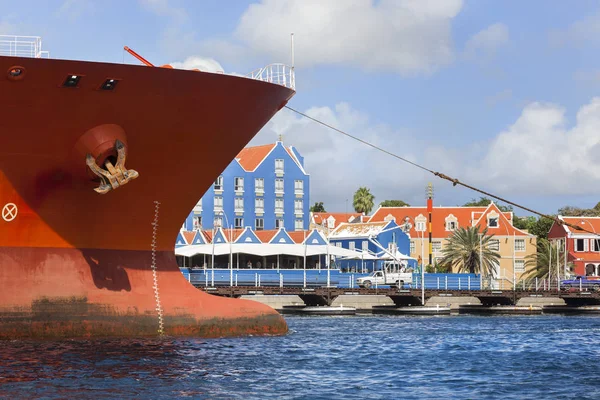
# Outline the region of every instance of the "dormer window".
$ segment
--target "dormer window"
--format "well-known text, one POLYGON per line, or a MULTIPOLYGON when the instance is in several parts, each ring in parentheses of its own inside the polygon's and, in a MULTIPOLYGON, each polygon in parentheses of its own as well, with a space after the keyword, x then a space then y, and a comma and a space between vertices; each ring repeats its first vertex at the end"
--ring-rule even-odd
POLYGON ((446 231, 455 231, 458 227, 458 223, 457 218, 453 215, 451 214, 447 216, 445 220, 445 227, 446 231))
POLYGON ((498 227, 498 217, 491 217, 489 218, 488 219, 488 226, 494 228, 494 227, 498 227))
POLYGON ((333 229, 335 226, 335 218, 332 216, 330 216, 327 220, 327 226, 329 229, 333 229))
POLYGON ((421 214, 415 218, 415 230, 418 232, 426 232, 427 218, 421 214))

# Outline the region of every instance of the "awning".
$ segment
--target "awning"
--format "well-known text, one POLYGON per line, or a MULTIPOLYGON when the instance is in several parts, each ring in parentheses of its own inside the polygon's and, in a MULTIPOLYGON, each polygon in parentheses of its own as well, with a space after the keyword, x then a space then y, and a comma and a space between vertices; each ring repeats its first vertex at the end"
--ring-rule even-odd
MULTIPOLYGON (((175 253, 176 255, 189 257, 202 254, 219 256, 229 254, 236 254, 240 253, 258 256, 288 255, 299 256, 309 256, 330 254, 337 257, 354 258, 362 259, 362 255, 361 251, 347 249, 335 246, 319 245, 285 244, 252 244, 234 243, 232 244, 224 243, 216 244, 189 245, 176 248, 175 253)), ((370 255, 365 252, 365 259, 370 255)))

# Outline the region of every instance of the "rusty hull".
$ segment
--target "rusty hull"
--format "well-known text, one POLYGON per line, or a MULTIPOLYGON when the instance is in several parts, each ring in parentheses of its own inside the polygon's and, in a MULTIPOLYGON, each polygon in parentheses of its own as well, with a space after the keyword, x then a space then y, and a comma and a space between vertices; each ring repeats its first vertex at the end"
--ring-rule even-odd
POLYGON ((27 69, 24 78, 16 81, 0 75, 0 210, 11 202, 18 207, 18 215, 12 220, 0 219, 0 338, 124 336, 154 336, 160 334, 159 321, 161 314, 165 334, 209 337, 285 333, 287 327, 282 317, 269 307, 255 302, 221 298, 198 291, 185 280, 176 265, 173 250, 176 237, 183 221, 198 200, 236 155, 258 131, 295 94, 292 90, 277 85, 227 75, 127 65, 57 60, 0 57, 0 74, 16 65, 27 69), (84 153, 89 151, 99 160, 110 153, 105 142, 114 136, 127 145, 127 167, 139 172, 139 178, 103 195, 93 191, 98 184, 86 168, 84 153), (81 75, 78 88, 61 87, 68 74, 81 75), (108 78, 120 80, 114 91, 103 91, 99 87, 108 78), (158 299, 154 285, 153 267, 158 281, 158 299))

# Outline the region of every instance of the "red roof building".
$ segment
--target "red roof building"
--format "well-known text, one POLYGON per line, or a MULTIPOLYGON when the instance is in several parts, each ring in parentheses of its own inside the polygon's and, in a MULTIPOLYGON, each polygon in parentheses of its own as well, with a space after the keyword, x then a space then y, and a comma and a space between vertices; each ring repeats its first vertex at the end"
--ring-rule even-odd
POLYGON ((567 262, 572 262, 574 265, 574 273, 578 275, 595 276, 600 276, 600 235, 600 217, 571 217, 557 216, 560 220, 573 225, 569 226, 562 224, 554 223, 551 228, 548 235, 549 240, 559 244, 559 248, 564 248, 566 241, 567 251, 567 262), (581 229, 577 229, 571 226, 581 227, 581 229))

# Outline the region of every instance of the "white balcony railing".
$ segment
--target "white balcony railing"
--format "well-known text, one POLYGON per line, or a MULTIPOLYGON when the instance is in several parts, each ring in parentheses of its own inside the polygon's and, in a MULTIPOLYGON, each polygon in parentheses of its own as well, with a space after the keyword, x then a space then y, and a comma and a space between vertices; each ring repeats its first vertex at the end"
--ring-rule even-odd
POLYGON ((265 67, 255 70, 245 77, 280 85, 295 90, 295 75, 294 68, 284 64, 276 63, 274 64, 270 64, 265 67))
POLYGON ((31 36, 0 35, 0 56, 26 57, 35 58, 49 58, 49 51, 42 51, 42 44, 41 37, 31 36))

